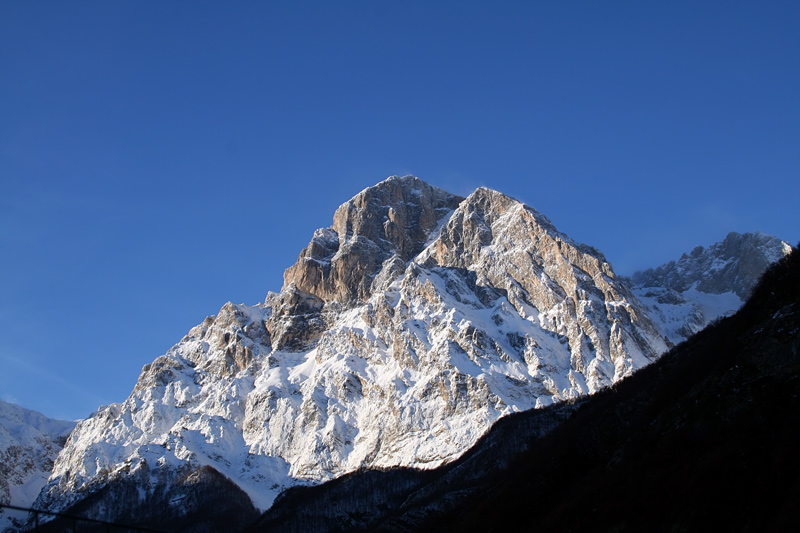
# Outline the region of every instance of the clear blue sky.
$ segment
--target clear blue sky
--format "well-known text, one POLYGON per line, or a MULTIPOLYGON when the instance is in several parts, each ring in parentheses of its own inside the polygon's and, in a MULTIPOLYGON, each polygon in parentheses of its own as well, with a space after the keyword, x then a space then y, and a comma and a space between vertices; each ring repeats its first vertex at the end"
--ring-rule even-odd
POLYGON ((0 397, 59 418, 87 417, 98 405, 125 400, 143 367, 227 301, 255 304, 282 285, 282 275, 317 228, 329 226, 336 207, 364 188, 392 175, 414 174, 435 185, 465 195, 481 184, 516 197, 548 215, 560 230, 603 251, 620 274, 659 264, 695 247, 719 241, 730 231, 766 231, 796 244, 800 237, 797 203, 800 193, 800 1, 640 2, 365 2, 334 2, 9 2, 0 4, 0 397))

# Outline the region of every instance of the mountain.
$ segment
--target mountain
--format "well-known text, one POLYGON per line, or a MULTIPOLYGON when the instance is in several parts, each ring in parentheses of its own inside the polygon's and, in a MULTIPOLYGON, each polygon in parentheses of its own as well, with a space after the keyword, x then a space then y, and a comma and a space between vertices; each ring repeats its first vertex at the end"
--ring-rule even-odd
POLYGON ((452 462, 474 445, 498 419, 517 412, 567 402, 604 389, 657 359, 668 346, 625 280, 618 277, 601 253, 558 232, 543 214, 501 193, 481 187, 464 199, 409 176, 393 177, 364 190, 336 210, 331 227, 317 230, 295 264, 286 269, 283 288, 255 306, 229 303, 192 330, 168 352, 144 367, 132 394, 123 402, 105 407, 78 424, 55 463, 50 480, 36 502, 43 509, 85 514, 98 519, 145 523, 155 527, 209 530, 236 515, 240 526, 271 506, 276 496, 289 487, 318 484, 361 469, 412 466, 428 470, 452 462))
MULTIPOLYGON (((30 507, 47 481, 58 453, 62 448, 69 434, 75 426, 75 422, 51 419, 37 412, 0 400, 0 503, 23 507, 30 507)), ((0 532, 16 525, 11 513, 0 510, 0 532)))
POLYGON ((775 237, 760 232, 741 234, 732 232, 722 241, 705 248, 699 245, 688 254, 683 254, 679 259, 653 269, 635 273, 632 277, 634 292, 638 298, 646 307, 651 317, 671 343, 676 344, 688 338, 719 317, 730 315, 740 308, 767 267, 791 251, 791 246, 775 237))
POLYGON ((800 465, 795 458, 800 442, 800 257, 797 250, 769 268, 743 308, 731 317, 722 319, 664 355, 659 361, 593 396, 509 416, 499 421, 478 443, 458 460, 432 471, 400 469, 354 473, 317 487, 300 487, 287 491, 250 531, 394 531, 792 531, 800 492, 800 465))

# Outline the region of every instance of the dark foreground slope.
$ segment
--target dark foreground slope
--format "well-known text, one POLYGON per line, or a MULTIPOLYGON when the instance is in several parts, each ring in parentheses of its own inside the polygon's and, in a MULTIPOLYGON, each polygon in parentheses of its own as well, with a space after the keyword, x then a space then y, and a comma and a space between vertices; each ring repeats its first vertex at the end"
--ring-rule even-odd
POLYGON ((63 516, 35 527, 31 520, 23 531, 35 531, 45 533, 90 532, 136 532, 139 528, 162 532, 209 533, 228 531, 239 531, 258 517, 258 512, 246 494, 233 482, 208 465, 194 470, 186 468, 178 477, 159 470, 141 469, 135 476, 118 479, 66 509, 63 516), (114 522, 115 526, 72 519, 70 518, 91 516, 92 509, 96 520, 114 522), (178 483, 170 484, 163 480, 177 477, 178 483), (102 514, 95 512, 99 508, 102 514))
POLYGON ((716 323, 622 383, 585 401, 502 419, 484 439, 457 463, 430 473, 408 470, 356 474, 313 489, 298 489, 282 497, 253 530, 259 531, 340 530, 506 531, 510 529, 546 531, 691 531, 706 529, 742 531, 789 529, 800 494, 800 347, 800 256, 795 252, 769 269, 745 306, 736 315, 716 323))

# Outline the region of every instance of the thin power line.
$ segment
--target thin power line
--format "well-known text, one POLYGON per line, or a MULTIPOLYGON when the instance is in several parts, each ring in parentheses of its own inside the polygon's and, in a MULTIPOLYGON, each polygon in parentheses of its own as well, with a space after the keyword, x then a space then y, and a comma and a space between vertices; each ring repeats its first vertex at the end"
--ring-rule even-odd
MULTIPOLYGON (((60 513, 5 504, 0 503, 0 509, 3 508, 19 511, 26 512, 33 514, 33 532, 39 528, 39 515, 45 515, 72 521, 73 525, 73 531, 76 523, 81 522, 103 525, 110 527, 131 530, 139 532, 156 533, 167 533, 160 530, 125 524, 104 521, 60 513)), ((29 527, 29 523, 25 525, 29 527)), ((27 521, 30 522, 30 517, 27 521)))

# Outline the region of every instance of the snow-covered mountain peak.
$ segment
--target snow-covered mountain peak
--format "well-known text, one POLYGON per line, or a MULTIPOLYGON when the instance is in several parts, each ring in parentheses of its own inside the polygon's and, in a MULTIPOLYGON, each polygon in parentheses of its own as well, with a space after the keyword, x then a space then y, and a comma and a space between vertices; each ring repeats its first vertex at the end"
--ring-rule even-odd
MULTIPOLYGON (((151 504, 183 494, 188 473, 211 467, 247 493, 257 508, 266 509, 281 490, 297 484, 316 483, 365 467, 436 466, 462 455, 501 415, 575 398, 604 388, 657 358, 668 347, 641 305, 599 252, 560 233, 544 215, 504 194, 482 187, 463 199, 409 176, 389 179, 362 191, 336 210, 331 227, 317 230, 295 264, 286 271, 283 288, 255 306, 229 304, 191 330, 179 343, 144 369, 129 399, 101 410, 77 428, 55 465, 49 485, 40 497, 40 504, 57 510, 96 492, 95 501, 124 501, 117 487, 147 479, 140 505, 151 504)), ((96 510, 110 513, 114 506, 97 504, 96 510)))

